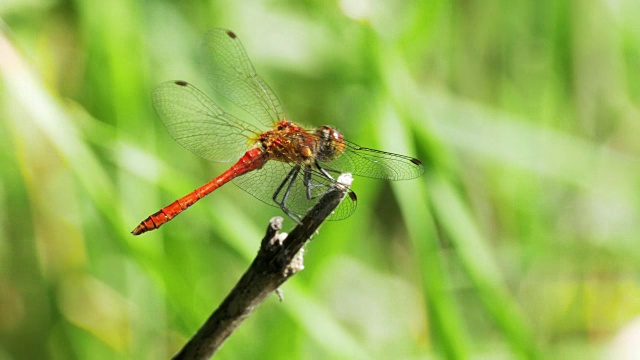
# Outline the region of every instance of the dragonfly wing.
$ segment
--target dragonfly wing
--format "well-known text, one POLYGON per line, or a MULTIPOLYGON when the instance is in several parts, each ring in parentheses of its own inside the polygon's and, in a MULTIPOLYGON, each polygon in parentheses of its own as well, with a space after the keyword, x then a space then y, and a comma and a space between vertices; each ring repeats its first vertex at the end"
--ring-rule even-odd
POLYGON ((205 34, 201 47, 204 74, 210 86, 220 95, 226 98, 244 110, 258 120, 261 124, 270 125, 284 118, 280 102, 271 89, 256 72, 245 51, 238 37, 228 29, 212 29, 205 34))
POLYGON ((161 84, 154 89, 152 96, 154 108, 166 127, 169 133, 180 145, 194 153, 210 161, 223 162, 237 160, 246 150, 249 145, 247 139, 259 133, 249 125, 223 111, 209 98, 195 87, 184 81, 169 81, 161 84))
POLYGON ((424 173, 424 165, 417 159, 402 155, 390 153, 368 148, 365 148, 351 142, 345 141, 346 147, 343 153, 333 160, 326 162, 321 162, 321 166, 326 170, 335 173, 343 173, 348 172, 358 176, 383 179, 396 180, 405 180, 417 178, 424 173))
MULTIPOLYGON (((316 172, 312 172, 311 176, 310 187, 311 199, 307 195, 307 186, 304 182, 304 174, 302 169, 295 176, 289 189, 286 183, 276 198, 278 204, 272 197, 294 167, 295 163, 290 163, 278 161, 269 161, 261 168, 235 178, 233 182, 242 189, 268 205, 279 207, 288 188, 288 197, 285 202, 287 209, 293 214, 303 217, 321 198, 335 182, 316 172)), ((354 193, 350 192, 330 216, 328 220, 341 220, 351 215, 356 210, 356 197, 354 193)))

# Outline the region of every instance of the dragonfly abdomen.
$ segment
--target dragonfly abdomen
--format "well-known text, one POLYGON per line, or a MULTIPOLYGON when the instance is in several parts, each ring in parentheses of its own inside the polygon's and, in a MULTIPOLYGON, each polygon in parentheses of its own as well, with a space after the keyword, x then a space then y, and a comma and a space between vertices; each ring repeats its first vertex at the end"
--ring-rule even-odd
POLYGON ((259 148, 253 148, 245 153, 239 161, 226 171, 199 188, 180 198, 151 215, 141 222, 132 232, 133 235, 138 235, 158 228, 178 215, 201 199, 215 190, 233 179, 250 171, 261 168, 267 162, 267 156, 263 149, 259 148))

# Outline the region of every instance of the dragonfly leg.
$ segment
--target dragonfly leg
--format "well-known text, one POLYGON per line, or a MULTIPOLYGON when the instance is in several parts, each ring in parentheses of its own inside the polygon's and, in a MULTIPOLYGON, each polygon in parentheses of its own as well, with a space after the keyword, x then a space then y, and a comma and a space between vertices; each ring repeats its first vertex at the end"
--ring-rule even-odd
POLYGON ((294 166, 276 190, 272 198, 275 203, 279 205, 282 211, 299 224, 301 223, 301 218, 297 214, 293 214, 286 206, 286 202, 289 196, 291 189, 300 170, 300 166, 294 166), (282 191, 285 187, 287 185, 281 201, 278 200, 278 197, 282 191))
MULTIPOLYGON (((306 193, 307 199, 311 200, 326 194, 330 187, 330 184, 321 184, 313 183, 311 175, 312 175, 311 169, 310 165, 304 168, 304 184, 306 189, 306 193), (312 190, 319 187, 326 188, 326 191, 323 191, 316 194, 312 194, 312 190)), ((333 183, 335 183, 335 181, 327 171, 320 167, 317 161, 315 163, 316 168, 329 180, 333 183)))
POLYGON ((322 168, 318 162, 319 161, 315 161, 315 165, 316 167, 324 176, 333 181, 335 181, 335 179, 323 168, 322 168))

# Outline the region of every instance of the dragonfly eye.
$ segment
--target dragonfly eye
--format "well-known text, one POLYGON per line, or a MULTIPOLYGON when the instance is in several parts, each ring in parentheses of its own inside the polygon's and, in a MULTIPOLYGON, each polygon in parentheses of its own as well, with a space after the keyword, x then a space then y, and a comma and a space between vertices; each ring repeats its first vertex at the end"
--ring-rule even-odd
POLYGON ((320 140, 318 146, 318 154, 319 160, 324 161, 329 161, 335 158, 341 154, 344 150, 345 146, 342 136, 339 132, 332 128, 328 126, 321 126, 316 130, 316 134, 320 140))
POLYGON ((316 135, 321 139, 324 141, 329 141, 339 140, 342 136, 337 131, 332 128, 328 126, 320 126, 316 131, 316 135))

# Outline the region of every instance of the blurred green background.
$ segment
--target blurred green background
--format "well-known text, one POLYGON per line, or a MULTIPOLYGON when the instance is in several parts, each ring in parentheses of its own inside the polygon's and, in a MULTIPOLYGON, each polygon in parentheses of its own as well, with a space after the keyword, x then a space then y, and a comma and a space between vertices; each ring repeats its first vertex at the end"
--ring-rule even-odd
POLYGON ((402 1, 360 0, 310 1, 124 1, 3 0, 0 11, 0 359, 157 359, 170 357, 187 341, 232 287, 252 260, 270 217, 282 214, 232 185, 225 186, 158 231, 135 237, 128 232, 145 217, 220 173, 229 165, 208 163, 185 150, 169 137, 150 105, 152 87, 166 80, 184 79, 208 92, 196 58, 200 36, 211 27, 227 27, 238 33, 256 67, 281 99, 290 120, 311 126, 331 123, 357 144, 418 157, 427 165, 425 177, 396 183, 356 178, 353 188, 359 195, 359 209, 348 220, 326 223, 307 248, 304 271, 285 283, 283 304, 273 295, 243 324, 218 353, 220 359, 263 358, 337 359, 484 358, 615 358, 640 353, 640 163, 640 3, 634 0, 548 1, 402 1))

